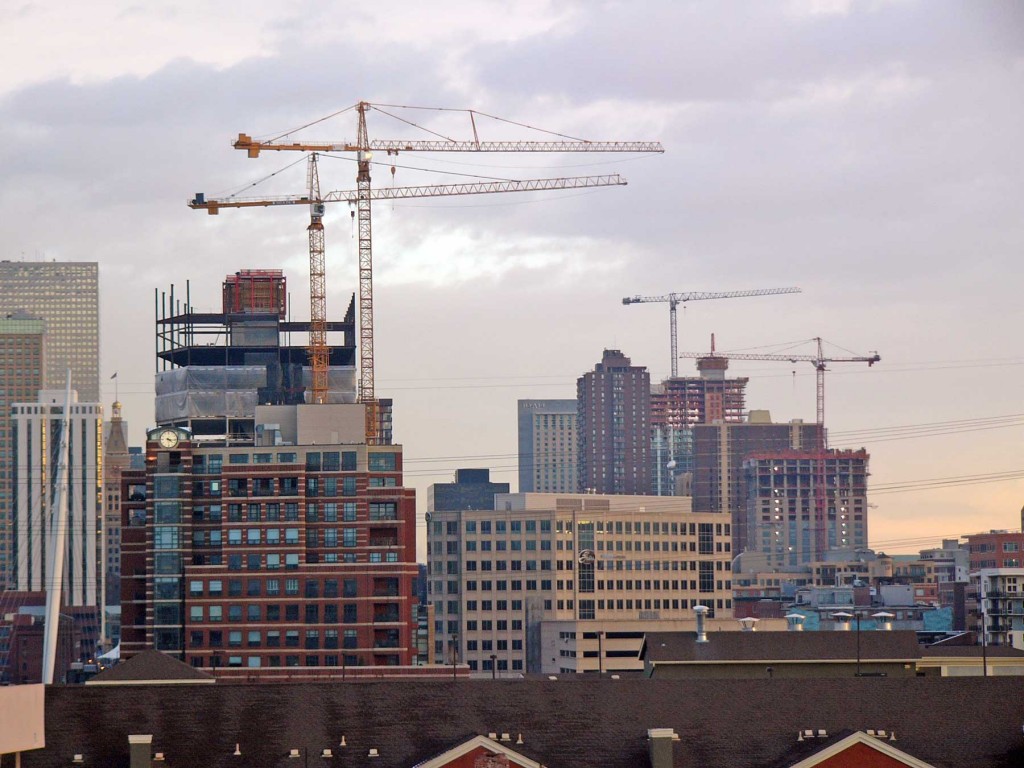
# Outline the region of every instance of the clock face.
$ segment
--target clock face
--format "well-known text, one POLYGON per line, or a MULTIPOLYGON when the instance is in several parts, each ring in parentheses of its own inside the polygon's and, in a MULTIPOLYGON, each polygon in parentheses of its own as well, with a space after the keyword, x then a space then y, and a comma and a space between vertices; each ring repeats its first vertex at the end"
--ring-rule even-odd
POLYGON ((159 439, 160 445, 165 448, 172 448, 178 445, 179 439, 177 433, 172 430, 166 430, 160 434, 159 439))

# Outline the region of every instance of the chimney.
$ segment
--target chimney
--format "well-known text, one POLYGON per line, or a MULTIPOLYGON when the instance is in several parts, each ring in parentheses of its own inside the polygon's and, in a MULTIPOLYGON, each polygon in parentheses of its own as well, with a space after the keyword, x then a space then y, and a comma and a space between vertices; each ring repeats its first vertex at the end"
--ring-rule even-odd
POLYGON ((697 605, 692 608, 696 616, 697 625, 696 630, 697 635, 696 640, 697 643, 707 643, 708 641, 705 626, 705 619, 706 615, 709 611, 708 607, 704 605, 697 605))
POLYGON ((887 612, 881 611, 871 615, 873 616, 871 617, 877 620, 877 629, 881 631, 892 631, 892 621, 895 616, 894 614, 887 612))
POLYGON ((130 753, 130 768, 151 768, 151 754, 152 734, 141 735, 131 734, 128 736, 130 753))
POLYGON ((741 631, 748 632, 752 632, 756 631, 756 624, 760 619, 753 617, 746 617, 738 620, 741 625, 741 631))
POLYGON ((795 612, 788 614, 784 617, 787 621, 787 630, 794 632, 799 632, 803 631, 803 624, 805 617, 801 614, 795 612))
POLYGON ((672 728, 654 728, 648 730, 648 737, 650 768, 673 768, 673 743, 680 740, 672 728))

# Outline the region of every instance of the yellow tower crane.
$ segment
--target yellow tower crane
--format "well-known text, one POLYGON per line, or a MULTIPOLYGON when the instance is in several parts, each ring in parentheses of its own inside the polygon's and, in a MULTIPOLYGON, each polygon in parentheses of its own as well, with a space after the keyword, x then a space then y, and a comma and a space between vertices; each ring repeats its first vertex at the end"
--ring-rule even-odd
MULTIPOLYGON (((589 141, 558 135, 560 139, 544 141, 480 141, 475 118, 480 116, 527 128, 532 127, 472 110, 439 110, 468 112, 473 135, 473 140, 457 140, 436 134, 437 138, 426 140, 385 140, 369 138, 366 115, 372 109, 416 127, 421 127, 385 111, 404 107, 362 101, 329 117, 353 110, 357 113, 356 141, 286 141, 294 131, 266 141, 258 141, 241 132, 232 146, 255 158, 265 151, 299 151, 312 153, 307 195, 270 198, 238 198, 210 199, 198 194, 188 205, 194 209, 204 209, 214 215, 222 208, 303 204, 311 205, 310 242, 311 286, 311 310, 310 355, 313 368, 313 402, 323 402, 326 398, 327 376, 326 331, 317 337, 317 328, 326 329, 324 260, 322 219, 323 203, 343 201, 355 206, 358 234, 359 296, 359 401, 366 405, 366 437, 369 444, 377 443, 381 432, 375 395, 374 368, 371 201, 375 199, 398 199, 501 192, 569 189, 626 184, 617 174, 597 176, 518 180, 372 189, 370 170, 374 151, 384 151, 391 157, 403 152, 549 153, 574 152, 660 153, 664 151, 660 142, 625 142, 589 141), (356 190, 319 195, 315 154, 331 152, 355 152, 357 164, 356 190)), ((329 119, 322 118, 304 127, 329 119)))

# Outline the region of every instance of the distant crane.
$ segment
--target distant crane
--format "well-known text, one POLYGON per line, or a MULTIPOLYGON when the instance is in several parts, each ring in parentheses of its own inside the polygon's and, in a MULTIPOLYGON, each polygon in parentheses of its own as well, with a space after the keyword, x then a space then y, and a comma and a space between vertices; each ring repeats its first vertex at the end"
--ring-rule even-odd
POLYGON ((626 305, 643 303, 668 302, 670 311, 670 329, 671 377, 678 377, 678 360, 677 305, 690 301, 748 297, 800 293, 802 289, 795 287, 785 288, 759 289, 738 291, 718 292, 696 292, 672 293, 661 296, 636 296, 623 298, 622 303, 626 305))
MULTIPOLYGON (((267 141, 258 141, 241 132, 233 145, 255 159, 262 151, 355 152, 357 164, 357 189, 351 192, 334 192, 320 196, 314 192, 311 174, 308 195, 246 200, 240 198, 208 199, 198 194, 188 205, 216 215, 220 208, 304 204, 311 204, 311 212, 321 203, 343 201, 355 206, 353 214, 357 221, 359 264, 359 402, 366 404, 366 436, 369 443, 377 442, 378 426, 374 382, 371 199, 398 199, 499 192, 565 189, 626 184, 617 174, 553 179, 506 180, 465 184, 398 187, 371 189, 370 167, 374 151, 385 151, 389 157, 403 152, 577 152, 626 152, 659 153, 665 151, 659 142, 598 142, 575 139, 558 134, 559 141, 480 141, 475 116, 482 116, 527 128, 523 125, 472 110, 442 110, 468 112, 474 140, 459 141, 435 134, 440 139, 422 140, 370 140, 365 116, 370 109, 395 117, 384 109, 396 107, 362 101, 342 111, 355 110, 358 115, 356 141, 304 142, 282 141, 290 132, 267 141)), ((313 269, 315 246, 319 246, 320 268, 323 264, 322 233, 320 229, 318 245, 314 243, 314 223, 310 223, 310 256, 313 269)), ((310 350, 315 353, 318 344, 313 337, 320 318, 312 317, 310 350)), ((318 397, 315 387, 326 382, 326 371, 320 377, 314 369, 314 401, 318 397)), ((326 366, 326 341, 320 363, 314 355, 311 363, 326 366)), ((314 298, 314 276, 311 270, 311 304, 314 298)), ((401 118, 395 118, 414 127, 421 127, 401 118)), ((318 309, 326 311, 321 301, 318 309)), ((310 174, 316 169, 313 161, 310 174)))
MULTIPOLYGON (((795 354, 762 354, 752 353, 722 354, 729 359, 757 361, 808 362, 814 366, 816 373, 816 403, 817 445, 818 459, 815 463, 815 521, 818 552, 822 552, 826 549, 825 500, 825 453, 827 449, 827 439, 824 425, 825 403, 825 372, 829 363, 848 363, 855 362, 866 363, 871 366, 882 359, 876 350, 864 355, 853 355, 846 357, 827 357, 824 352, 822 337, 811 339, 817 344, 817 355, 795 354)), ((685 358, 707 358, 709 353, 695 353, 687 352, 679 355, 685 358)), ((714 335, 712 335, 710 356, 716 356, 714 335)))
MULTIPOLYGON (((827 445, 824 433, 825 393, 825 373, 827 364, 834 363, 864 362, 871 366, 882 358, 874 351, 865 356, 833 357, 825 357, 822 337, 816 337, 810 341, 817 343, 817 355, 729 353, 719 356, 734 360, 794 362, 809 362, 814 366, 816 373, 816 422, 819 428, 819 446, 823 451, 827 445)), ((712 347, 710 355, 706 353, 685 352, 678 355, 683 358, 702 358, 716 356, 714 345, 714 335, 712 335, 712 347)))

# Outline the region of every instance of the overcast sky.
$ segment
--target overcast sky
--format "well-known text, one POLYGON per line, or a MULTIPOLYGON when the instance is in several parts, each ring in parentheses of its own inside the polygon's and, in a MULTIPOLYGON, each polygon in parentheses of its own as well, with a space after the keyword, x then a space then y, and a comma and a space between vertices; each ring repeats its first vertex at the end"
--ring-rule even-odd
MULTIPOLYGON (((376 204, 374 218, 377 393, 395 400, 395 429, 423 510, 428 483, 448 480, 457 466, 491 466, 495 479, 515 483, 515 400, 575 396, 575 379, 614 346, 660 379, 670 371, 666 305, 622 306, 623 295, 800 285, 802 295, 692 303, 680 315, 680 349, 705 350, 714 331, 720 350, 752 349, 821 336, 849 350, 882 354, 877 366, 838 365, 827 381, 827 421, 836 447, 866 447, 872 454, 871 541, 886 551, 915 551, 921 540, 1021 524, 1022 479, 888 494, 914 480, 1023 472, 1021 253, 1024 242, 1024 6, 1016 2, 793 0, 789 2, 382 2, 361 5, 303 2, 11 2, 0 6, 0 239, 5 259, 95 260, 100 263, 104 401, 112 401, 115 370, 135 443, 152 423, 153 291, 190 280, 196 308, 215 309, 223 276, 244 268, 284 268, 298 317, 308 315, 307 210, 295 207, 205 215, 184 205, 194 192, 233 193, 301 158, 289 152, 249 159, 229 146, 237 132, 273 136, 364 100, 381 104, 468 108, 587 140, 661 140, 664 155, 400 155, 393 181, 384 157, 374 172, 375 186, 458 182, 453 173, 516 178, 619 172, 628 187, 376 204), (929 436, 886 428, 954 421, 929 436)), ((782 420, 815 418, 812 367, 735 361, 731 373, 749 376, 748 403, 782 420)), ((328 315, 340 317, 356 285, 355 247, 348 208, 339 204, 327 216, 328 315)), ((454 139, 473 135, 465 114, 387 109, 454 139)), ((253 189, 254 195, 300 192, 306 182, 302 162, 253 189)), ((355 139, 355 121, 351 111, 297 135, 308 138, 355 139)), ((354 187, 353 162, 325 158, 320 177, 324 190, 354 187)), ((428 137, 376 110, 368 117, 371 138, 428 137)), ((543 138, 543 134, 478 118, 480 139, 543 138)))

